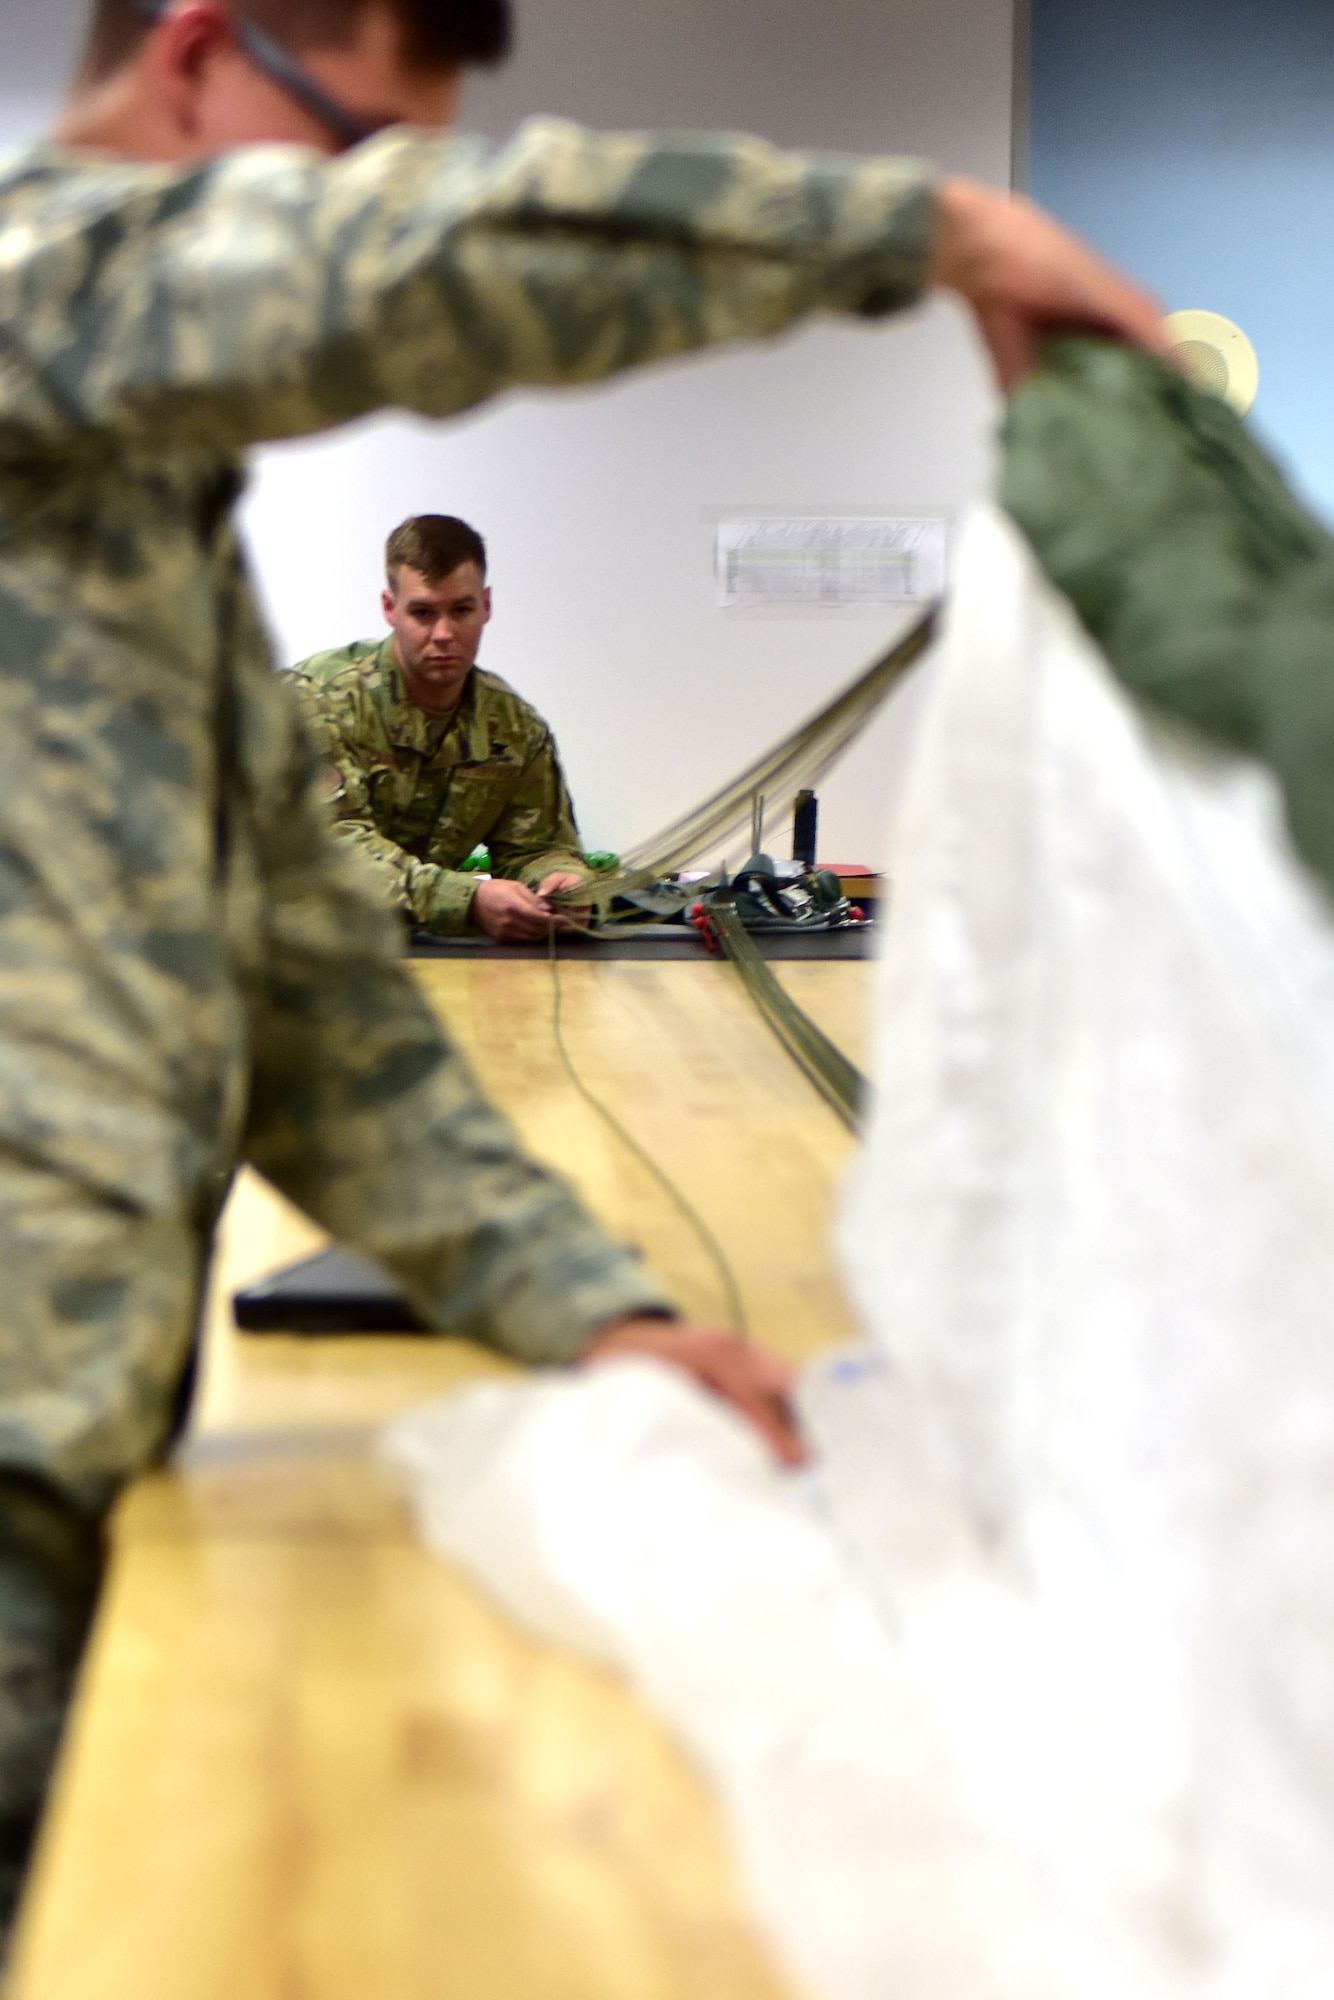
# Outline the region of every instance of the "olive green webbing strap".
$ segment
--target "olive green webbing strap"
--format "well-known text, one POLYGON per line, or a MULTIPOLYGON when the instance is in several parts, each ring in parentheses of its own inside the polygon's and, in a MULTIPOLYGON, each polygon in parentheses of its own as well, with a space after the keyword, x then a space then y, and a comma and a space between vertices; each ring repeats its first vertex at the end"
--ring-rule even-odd
POLYGON ((859 1134, 868 1087, 865 1077, 788 993, 761 954, 734 908, 722 902, 709 905, 709 923, 755 1004, 786 1049, 852 1132, 859 1134))
POLYGON ((614 898, 634 892, 704 856, 744 829, 748 837, 758 804, 772 823, 790 809, 798 791, 810 787, 838 760, 933 641, 939 620, 939 605, 933 605, 911 630, 828 704, 699 806, 627 853, 616 872, 599 874, 549 898, 553 908, 598 906, 605 909, 614 898))

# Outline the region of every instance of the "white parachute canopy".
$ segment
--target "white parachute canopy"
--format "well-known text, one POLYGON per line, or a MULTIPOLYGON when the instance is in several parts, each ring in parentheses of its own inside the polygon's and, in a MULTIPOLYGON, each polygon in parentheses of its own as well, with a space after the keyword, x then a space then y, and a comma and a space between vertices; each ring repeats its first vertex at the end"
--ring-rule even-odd
MULTIPOLYGON (((1334 1991, 1334 922, 1325 896, 1291 853, 1270 775, 1156 724, 1131 704, 1008 520, 988 510, 972 520, 897 837, 896 895, 878 999, 872 1121, 844 1226, 845 1265, 869 1323, 905 1378, 937 1473, 1049 1634, 1097 1682, 1109 1646, 1127 1679, 1104 1678, 1108 1727, 1151 1748, 1120 1804, 1123 1869, 1161 1848, 1136 1921, 1195 1992, 1290 2000, 1334 1991)), ((1101 1746, 1091 1737, 1067 1772, 1066 1865, 1087 1845, 1090 1895, 1108 1885, 1092 1823, 1101 1746)))

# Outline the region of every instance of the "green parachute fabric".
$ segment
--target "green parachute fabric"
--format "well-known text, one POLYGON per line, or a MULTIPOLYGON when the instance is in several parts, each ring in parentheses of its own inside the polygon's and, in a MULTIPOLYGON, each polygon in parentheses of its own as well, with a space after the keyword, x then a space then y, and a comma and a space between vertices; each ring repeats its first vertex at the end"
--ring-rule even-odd
POLYGON ((1013 393, 1005 425, 1001 499, 1124 683, 1135 695, 1214 740, 1267 762, 1282 784, 1293 842, 1312 868, 1334 887, 1334 539, 1294 497, 1278 468, 1231 409, 1152 357, 1102 339, 1070 336, 1052 343, 1039 370, 1013 393))

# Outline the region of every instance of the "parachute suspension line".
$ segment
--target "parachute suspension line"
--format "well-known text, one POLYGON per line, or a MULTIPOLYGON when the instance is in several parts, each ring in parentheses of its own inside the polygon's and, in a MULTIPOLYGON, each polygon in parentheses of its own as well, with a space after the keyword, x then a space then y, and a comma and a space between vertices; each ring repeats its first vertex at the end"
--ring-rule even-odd
MULTIPOLYGON (((599 907, 605 913, 616 898, 633 893, 711 852, 739 830, 750 828, 752 853, 760 851, 765 814, 784 812, 836 762, 936 637, 941 606, 933 604, 912 629, 821 710, 698 807, 628 853, 615 872, 601 873, 549 898, 552 909, 599 907)), ((714 902, 708 912, 720 943, 763 1015, 803 1070, 851 1130, 859 1132, 866 1091, 866 1079, 787 993, 758 952, 735 910, 714 902)), ((688 1199, 577 1073, 564 1037, 562 987, 554 922, 547 933, 553 988, 553 1035, 563 1068, 576 1091, 664 1191, 696 1235, 717 1273, 731 1323, 740 1334, 748 1331, 744 1305, 734 1271, 717 1237, 688 1199)))
POLYGON ((552 907, 600 906, 605 910, 615 898, 642 889, 718 848, 739 832, 751 833, 753 852, 765 818, 773 824, 792 807, 798 792, 812 786, 840 757, 935 638, 941 608, 934 604, 910 631, 823 708, 707 800, 656 835, 626 853, 617 871, 599 875, 551 896, 552 907))
POLYGON ((756 1005, 785 1048, 851 1131, 860 1134, 868 1087, 866 1078, 788 993, 760 953, 734 908, 719 899, 708 905, 708 922, 756 1005))
POLYGON ((725 1304, 726 1320, 736 1332, 744 1336, 749 1332, 745 1307, 734 1269, 714 1232, 669 1176, 645 1150, 609 1108, 587 1086, 573 1062, 564 1034, 562 982, 556 944, 556 928, 554 922, 548 929, 549 960, 553 986, 553 1034, 560 1061, 574 1089, 662 1189, 696 1235, 716 1273, 725 1304))

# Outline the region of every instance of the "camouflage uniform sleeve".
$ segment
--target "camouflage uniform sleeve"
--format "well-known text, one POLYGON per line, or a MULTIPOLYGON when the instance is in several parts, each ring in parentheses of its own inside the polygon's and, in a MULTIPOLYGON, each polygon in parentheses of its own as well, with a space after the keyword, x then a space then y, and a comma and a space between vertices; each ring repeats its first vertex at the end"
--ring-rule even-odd
POLYGON ((357 754, 354 738, 341 730, 327 695, 301 670, 290 670, 283 676, 298 694, 306 722, 323 758, 326 774, 326 796, 331 808, 334 835, 340 842, 363 857, 377 877, 384 900, 410 920, 443 934, 463 934, 467 929, 477 879, 473 875, 445 869, 412 856, 379 829, 374 817, 366 771, 357 754))
POLYGON ((369 862, 390 905, 418 924, 443 934, 461 934, 466 931, 477 883, 475 875, 447 869, 412 856, 376 827, 371 811, 364 774, 354 762, 338 760, 340 791, 333 804, 335 838, 369 862))
POLYGON ((596 135, 560 121, 529 123, 505 146, 392 132, 334 162, 291 148, 248 148, 186 171, 47 154, 61 171, 29 171, 7 187, 0 230, 0 408, 38 431, 104 426, 140 441, 231 448, 320 429, 390 404, 440 416, 476 404, 507 385, 581 382, 708 344, 775 333, 816 310, 875 316, 912 303, 924 285, 935 218, 931 176, 915 162, 783 153, 751 138, 596 135))
POLYGON ((548 732, 530 760, 501 820, 490 831, 487 841, 494 874, 518 880, 534 890, 554 871, 587 874, 572 803, 554 741, 548 732))
POLYGON ((379 1260, 398 1277, 430 1324, 476 1337, 528 1363, 561 1363, 577 1357, 594 1331, 623 1316, 674 1311, 667 1293, 630 1251, 607 1236, 564 1182, 525 1153, 511 1127, 488 1101, 399 957, 398 929, 366 876, 327 835, 321 775, 282 678, 255 675, 250 697, 263 714, 274 773, 257 833, 267 894, 265 962, 253 998, 253 1082, 243 1153, 282 1191, 340 1240, 379 1260))
POLYGON ((424 927, 447 934, 460 934, 466 931, 477 879, 470 874, 449 870, 414 857, 377 828, 371 810, 365 774, 353 760, 336 759, 340 787, 333 803, 333 831, 337 840, 363 857, 379 880, 383 897, 408 918, 424 927))

